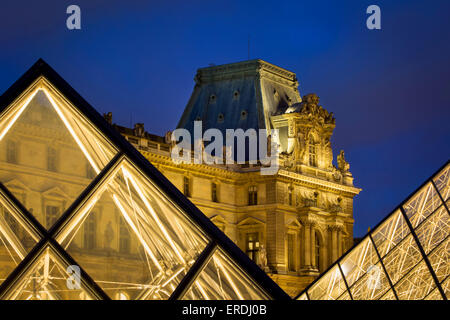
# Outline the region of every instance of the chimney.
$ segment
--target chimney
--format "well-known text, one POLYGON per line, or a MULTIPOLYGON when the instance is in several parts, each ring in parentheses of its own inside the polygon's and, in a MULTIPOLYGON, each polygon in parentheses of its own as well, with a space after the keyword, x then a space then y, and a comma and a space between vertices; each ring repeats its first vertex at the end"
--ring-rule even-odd
POLYGON ((106 121, 110 124, 112 124, 112 112, 107 112, 109 113, 104 113, 103 116, 106 121))

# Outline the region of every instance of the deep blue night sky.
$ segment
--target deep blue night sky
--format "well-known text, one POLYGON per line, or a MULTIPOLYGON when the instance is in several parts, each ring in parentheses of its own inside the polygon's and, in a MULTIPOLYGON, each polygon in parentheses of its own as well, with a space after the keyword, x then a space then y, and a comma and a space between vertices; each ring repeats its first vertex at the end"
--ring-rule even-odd
POLYGON ((355 235, 360 236, 387 214, 449 158, 450 74, 450 1, 374 1, 280 1, 245 2, 241 1, 110 1, 28 1, 16 0, 0 6, 0 92, 4 91, 40 57, 46 61, 101 113, 112 110, 116 123, 129 126, 131 122, 144 122, 147 131, 162 135, 176 126, 193 88, 196 69, 205 66, 247 60, 248 36, 251 44, 250 58, 260 58, 295 72, 299 78, 301 94, 316 92, 321 99, 321 105, 336 115, 336 127, 333 142, 334 152, 344 149, 357 185, 364 190, 354 199, 355 235), (80 5, 82 12, 82 31, 69 31, 66 27, 66 7, 71 4, 80 5), (382 31, 371 31, 366 28, 366 8, 372 4, 380 5, 382 15, 382 31))

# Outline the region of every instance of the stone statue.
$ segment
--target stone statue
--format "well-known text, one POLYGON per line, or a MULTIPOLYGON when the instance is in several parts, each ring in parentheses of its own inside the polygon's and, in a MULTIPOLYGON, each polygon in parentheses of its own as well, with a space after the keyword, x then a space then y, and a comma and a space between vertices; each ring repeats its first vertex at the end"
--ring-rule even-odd
POLYGON ((259 255, 259 264, 260 268, 264 270, 266 267, 267 269, 267 253, 264 245, 261 244, 260 246, 259 255))
POLYGON ((111 248, 111 243, 114 238, 114 230, 113 230, 111 221, 109 221, 106 227, 104 234, 104 240, 105 248, 111 248))
POLYGON ((342 172, 348 172, 350 167, 349 163, 345 160, 345 157, 344 150, 341 150, 339 155, 337 157, 338 169, 342 172))

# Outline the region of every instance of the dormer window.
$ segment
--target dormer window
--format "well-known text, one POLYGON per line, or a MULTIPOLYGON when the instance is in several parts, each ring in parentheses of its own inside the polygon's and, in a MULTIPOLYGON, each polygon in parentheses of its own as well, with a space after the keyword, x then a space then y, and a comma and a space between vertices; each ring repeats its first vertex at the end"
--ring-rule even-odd
POLYGON ((212 104, 216 102, 216 96, 217 95, 214 94, 210 95, 209 99, 209 103, 212 104))

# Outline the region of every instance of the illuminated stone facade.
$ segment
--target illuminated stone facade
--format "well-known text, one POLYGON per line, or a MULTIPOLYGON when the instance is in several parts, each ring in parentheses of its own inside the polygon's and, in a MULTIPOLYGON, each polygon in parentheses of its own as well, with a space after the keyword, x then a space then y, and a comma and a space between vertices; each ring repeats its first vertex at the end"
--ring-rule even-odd
MULTIPOLYGON (((209 128, 228 129, 279 129, 280 169, 276 175, 260 175, 260 165, 245 164, 239 165, 174 164, 170 156, 171 145, 168 140, 169 135, 161 137, 147 133, 142 123, 137 123, 133 129, 115 125, 116 129, 131 143, 231 239, 272 277, 276 282, 292 296, 296 295, 319 274, 353 245, 353 199, 361 190, 353 186, 353 179, 342 150, 336 158, 337 166, 333 165, 333 154, 330 141, 335 125, 335 117, 320 105, 318 96, 310 93, 301 99, 295 74, 261 60, 255 60, 221 66, 199 69, 194 90, 178 126, 193 131, 193 121, 202 120, 204 130, 209 128)), ((104 117, 112 124, 112 115, 108 114, 104 117)))

